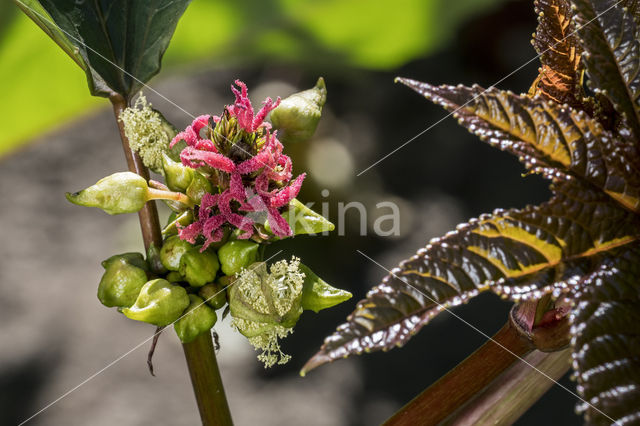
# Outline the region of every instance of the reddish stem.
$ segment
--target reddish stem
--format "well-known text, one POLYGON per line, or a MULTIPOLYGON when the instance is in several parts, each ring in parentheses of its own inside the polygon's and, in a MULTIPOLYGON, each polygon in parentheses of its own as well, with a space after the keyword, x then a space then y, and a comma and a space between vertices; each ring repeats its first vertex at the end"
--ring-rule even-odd
POLYGON ((390 426, 423 424, 428 425, 438 424, 463 405, 488 385, 497 377, 516 362, 520 362, 518 357, 523 357, 531 352, 533 348, 531 344, 515 330, 511 324, 507 323, 487 342, 452 370, 402 408, 384 424, 390 426))

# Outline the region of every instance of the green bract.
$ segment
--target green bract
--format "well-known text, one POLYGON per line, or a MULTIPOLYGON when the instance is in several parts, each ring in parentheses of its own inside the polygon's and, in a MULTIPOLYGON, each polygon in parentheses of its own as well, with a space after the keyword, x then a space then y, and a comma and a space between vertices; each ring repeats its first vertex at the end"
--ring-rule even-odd
POLYGON ((180 163, 174 161, 165 153, 163 156, 162 160, 165 182, 169 189, 173 191, 185 192, 194 178, 194 169, 184 166, 180 163))
POLYGON ((170 324, 179 318, 190 302, 186 290, 182 287, 174 285, 163 279, 156 279, 147 282, 142 288, 133 306, 122 309, 122 313, 129 318, 135 320, 145 322, 159 326, 165 326, 170 324))
POLYGON ((215 324, 217 320, 217 316, 214 310, 205 304, 203 299, 190 293, 189 298, 190 303, 182 317, 174 323, 174 330, 183 343, 188 343, 194 340, 197 336, 210 330, 215 324))
MULTIPOLYGON (((336 228, 333 224, 321 215, 315 212, 296 199, 292 199, 285 211, 281 214, 290 226, 294 235, 309 234, 316 234, 329 231, 332 231, 336 228)), ((272 232, 268 220, 265 224, 265 228, 268 232, 272 232)))
POLYGON ((125 253, 127 254, 113 256, 102 263, 106 270, 99 284, 97 295, 102 304, 108 307, 129 307, 134 304, 142 288, 147 281, 147 275, 144 269, 138 266, 140 259, 144 260, 139 253, 125 253))
POLYGON ((259 245, 249 241, 235 240, 226 243, 218 250, 218 255, 223 273, 229 276, 234 275, 251 264, 256 261, 259 247, 259 245))
POLYGON ((182 240, 176 235, 168 238, 164 243, 160 251, 160 259, 165 268, 171 271, 179 271, 181 257, 189 250, 191 250, 194 246, 187 242, 182 240))
POLYGON ((208 251, 200 252, 197 248, 192 248, 184 253, 181 258, 179 264, 179 272, 189 284, 195 287, 200 287, 214 280, 220 267, 217 256, 212 252, 208 251))
POLYGON ((227 296, 225 286, 219 283, 211 283, 205 285, 198 290, 198 295, 202 297, 206 302, 208 304, 215 309, 219 309, 226 305, 227 300, 227 296))
POLYGON ((323 79, 321 76, 313 88, 294 94, 283 100, 277 108, 271 112, 271 121, 275 129, 280 130, 279 137, 284 143, 295 142, 303 142, 309 140, 313 135, 316 129, 321 116, 322 108, 326 102, 327 90, 323 79))
POLYGON ((148 199, 148 188, 146 180, 137 174, 130 172, 120 172, 101 179, 94 185, 79 192, 66 194, 67 199, 73 203, 79 205, 91 207, 97 207, 112 215, 126 213, 133 213, 141 210, 148 199))
POLYGON ((329 308, 341 303, 351 298, 352 294, 347 291, 333 287, 324 281, 303 264, 300 264, 299 269, 305 276, 302 297, 301 301, 303 309, 318 312, 323 309, 329 308))

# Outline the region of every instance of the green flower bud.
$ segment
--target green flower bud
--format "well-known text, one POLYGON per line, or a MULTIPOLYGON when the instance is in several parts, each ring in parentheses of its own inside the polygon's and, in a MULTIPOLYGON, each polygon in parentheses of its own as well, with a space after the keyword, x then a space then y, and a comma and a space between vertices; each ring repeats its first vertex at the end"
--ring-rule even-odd
POLYGON ((125 253, 127 254, 114 256, 102 262, 106 270, 99 284, 97 294, 98 298, 102 304, 108 307, 129 307, 134 304, 142 288, 147 281, 147 275, 144 269, 135 264, 140 264, 140 260, 144 261, 141 254, 137 253, 125 253))
POLYGON ((163 168, 166 186, 172 191, 185 192, 193 179, 195 171, 191 168, 184 166, 180 163, 174 161, 165 153, 163 156, 163 168))
POLYGON ((165 268, 166 268, 170 271, 179 271, 181 257, 189 250, 195 247, 186 241, 182 240, 176 235, 168 238, 164 243, 160 251, 160 259, 165 268))
POLYGON ((257 263, 242 271, 232 286, 228 287, 229 304, 233 327, 246 336, 254 347, 263 351, 258 357, 268 367, 276 363, 286 363, 290 357, 281 352, 278 340, 290 334, 303 310, 301 301, 305 274, 299 270, 299 260, 294 258, 289 262, 283 260, 273 264, 268 273, 266 263, 257 263))
POLYGON ((203 299, 190 293, 189 297, 190 303, 182 317, 174 323, 174 330, 183 343, 188 343, 192 341, 201 334, 209 331, 215 324, 217 320, 217 316, 214 310, 205 304, 203 299))
POLYGON ((211 283, 205 285, 199 289, 198 294, 201 297, 205 300, 207 304, 217 310, 225 306, 227 302, 226 286, 219 283, 211 283))
POLYGON ((307 267, 301 263, 299 269, 305 276, 301 301, 303 309, 318 312, 323 309, 329 308, 341 303, 351 298, 352 294, 347 291, 333 287, 321 279, 307 267))
POLYGON ((321 116, 322 108, 326 101, 327 92, 323 78, 320 76, 314 88, 294 94, 281 101, 280 105, 275 109, 271 113, 270 119, 275 129, 282 130, 278 135, 282 142, 286 143, 293 142, 304 142, 310 139, 313 135, 316 129, 321 116))
POLYGON ((222 270, 225 275, 232 276, 256 261, 258 253, 259 244, 243 240, 234 240, 228 242, 221 247, 218 252, 218 257, 220 261, 222 270))
POLYGON ((174 271, 172 271, 167 274, 165 279, 170 282, 172 283, 176 283, 185 281, 184 277, 178 272, 174 271))
POLYGON ((121 254, 114 255, 105 260, 101 262, 103 268, 107 269, 110 263, 117 261, 123 260, 130 264, 138 267, 148 272, 149 267, 142 254, 137 252, 129 252, 121 254))
POLYGON ((100 208, 110 215, 138 212, 148 200, 148 186, 146 180, 137 174, 130 172, 120 172, 101 179, 94 185, 79 192, 72 194, 67 192, 66 197, 70 202, 79 205, 100 208))
POLYGON ((160 257, 160 249, 152 242, 147 251, 147 262, 151 270, 154 274, 159 275, 163 274, 167 272, 167 270, 162 263, 160 257))
POLYGON ((147 282, 142 288, 134 304, 129 308, 122 309, 122 313, 129 318, 135 320, 145 322, 159 326, 166 326, 178 319, 190 303, 186 290, 182 287, 174 285, 163 279, 156 279, 147 282))
POLYGON ((208 179, 200 173, 194 171, 192 180, 186 190, 186 195, 197 204, 200 204, 202 197, 207 193, 211 193, 213 190, 212 186, 208 179))
POLYGON ((179 272, 191 286, 200 287, 208 283, 213 282, 220 267, 217 256, 213 252, 209 251, 200 252, 197 248, 192 248, 184 253, 181 258, 179 264, 179 272))
MULTIPOLYGON (((334 230, 335 226, 329 221, 321 215, 315 212, 296 199, 292 199, 287 208, 282 214, 283 217, 291 227, 294 236, 304 234, 317 234, 334 230)), ((265 225, 265 231, 272 233, 268 220, 265 225)))

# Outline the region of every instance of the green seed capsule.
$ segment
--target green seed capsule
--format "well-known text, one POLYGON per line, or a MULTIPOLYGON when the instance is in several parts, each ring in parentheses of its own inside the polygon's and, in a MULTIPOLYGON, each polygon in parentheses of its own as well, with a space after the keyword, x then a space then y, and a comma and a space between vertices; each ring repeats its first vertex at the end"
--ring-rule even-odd
POLYGON ((166 184, 171 191, 185 192, 193 179, 195 171, 191 168, 184 166, 180 163, 174 161, 165 153, 163 156, 163 170, 166 184))
POLYGON ((224 274, 230 276, 234 275, 256 261, 258 253, 259 244, 243 240, 235 240, 228 242, 221 247, 218 252, 218 257, 224 274))
POLYGON ((191 182, 186 190, 186 195, 197 204, 200 204, 202 197, 207 193, 211 193, 213 190, 212 186, 208 179, 200 173, 194 171, 193 178, 191 182))
POLYGON ((217 320, 217 316, 215 312, 212 308, 205 304, 203 299, 190 293, 189 298, 190 303, 182 317, 174 323, 174 330, 183 343, 188 343, 192 341, 201 334, 209 331, 215 324, 217 320))
POLYGON ((208 283, 213 282, 220 267, 217 256, 211 251, 200 252, 197 248, 192 248, 184 253, 181 258, 179 264, 179 272, 191 286, 200 287, 208 283))
POLYGON ((67 192, 66 197, 70 202, 79 205, 100 208, 111 215, 138 212, 148 200, 148 186, 146 180, 137 174, 130 172, 120 172, 101 179, 94 185, 79 192, 72 194, 67 192))
POLYGON ((341 303, 351 298, 352 294, 347 291, 333 287, 324 281, 303 264, 299 264, 300 271, 304 273, 305 277, 304 281, 302 297, 302 305, 303 309, 318 312, 323 309, 329 308, 341 303))
POLYGON ((156 279, 147 282, 142 288, 134 304, 129 308, 122 309, 122 313, 129 318, 135 320, 145 322, 159 326, 166 326, 178 319, 189 305, 190 301, 186 291, 183 287, 174 285, 163 279, 156 279))
POLYGON ((226 286, 224 286, 219 283, 211 283, 207 284, 199 289, 198 294, 201 297, 205 300, 207 304, 217 310, 225 306, 227 302, 226 286))
POLYGON ((113 256, 102 263, 106 270, 99 284, 97 294, 98 298, 102 304, 108 307, 129 307, 134 304, 142 288, 147 281, 147 275, 145 270, 135 265, 139 260, 135 255, 143 256, 138 253, 128 253, 123 255, 113 256), (128 259, 135 256, 134 263, 128 259))
POLYGON ((181 257, 189 250, 195 247, 186 241, 182 240, 176 235, 168 238, 164 243, 160 251, 160 259, 165 268, 166 268, 170 271, 179 271, 181 257))
POLYGON ((315 87, 292 95, 282 101, 278 107, 271 112, 270 119, 275 129, 281 130, 278 136, 285 143, 294 142, 304 142, 310 139, 313 135, 316 129, 321 116, 322 108, 326 101, 327 92, 323 78, 319 77, 315 87))

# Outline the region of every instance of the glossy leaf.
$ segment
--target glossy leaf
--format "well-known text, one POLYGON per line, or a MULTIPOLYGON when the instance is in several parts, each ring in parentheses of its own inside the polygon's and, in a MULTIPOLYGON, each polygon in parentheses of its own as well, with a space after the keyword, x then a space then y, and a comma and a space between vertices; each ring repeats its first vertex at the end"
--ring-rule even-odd
POLYGON ((576 7, 575 18, 576 28, 585 53, 584 57, 591 88, 595 91, 604 93, 609 99, 618 113, 624 117, 627 125, 632 129, 636 138, 640 136, 640 42, 637 36, 638 29, 632 15, 620 7, 616 6, 616 0, 572 0, 576 7))
POLYGON ((499 210, 464 224, 442 238, 433 240, 410 259, 403 262, 382 280, 381 284, 369 292, 366 299, 359 302, 355 310, 332 336, 328 337, 321 349, 305 366, 304 372, 341 357, 373 350, 387 350, 402 345, 434 316, 445 308, 463 303, 480 292, 489 289, 513 300, 540 298, 544 293, 554 292, 555 296, 570 290, 575 279, 587 272, 593 259, 608 251, 633 242, 638 238, 640 222, 636 215, 616 205, 603 194, 576 183, 558 183, 555 188, 556 194, 552 200, 537 207, 505 211, 499 210))
POLYGON ((533 38, 533 44, 540 57, 541 63, 540 74, 533 87, 535 93, 560 104, 567 104, 574 107, 583 107, 581 83, 581 56, 582 49, 575 35, 571 19, 573 14, 568 0, 536 0, 534 4, 535 10, 538 15, 538 26, 533 38))
POLYGON ((93 95, 107 97, 116 92, 128 99, 132 96, 160 70, 161 60, 180 18, 191 0, 80 0, 13 0, 85 70, 90 90, 93 95))
POLYGON ((597 270, 583 279, 579 290, 575 297, 575 306, 570 317, 572 322, 571 330, 574 365, 577 375, 578 391, 587 403, 579 403, 579 410, 584 412, 588 424, 608 425, 616 421, 620 426, 640 423, 640 335, 640 288, 637 283, 640 272, 640 245, 635 244, 630 247, 618 250, 616 254, 607 259, 597 270))
POLYGON ((542 166, 545 176, 556 178, 561 174, 583 178, 601 188, 615 200, 630 210, 640 211, 640 158, 636 145, 629 142, 629 135, 625 133, 615 136, 606 130, 595 120, 590 118, 585 112, 563 107, 539 97, 533 99, 493 88, 485 89, 478 86, 435 86, 407 79, 397 79, 432 101, 451 111, 461 124, 490 144, 517 155, 524 161, 528 168, 535 170, 542 166))

